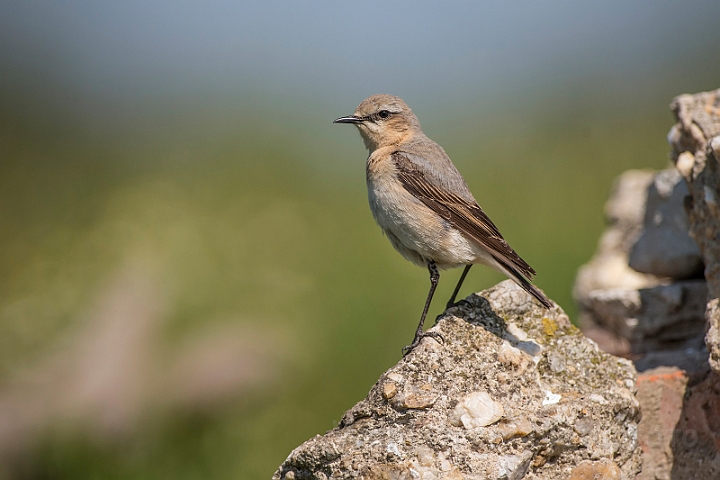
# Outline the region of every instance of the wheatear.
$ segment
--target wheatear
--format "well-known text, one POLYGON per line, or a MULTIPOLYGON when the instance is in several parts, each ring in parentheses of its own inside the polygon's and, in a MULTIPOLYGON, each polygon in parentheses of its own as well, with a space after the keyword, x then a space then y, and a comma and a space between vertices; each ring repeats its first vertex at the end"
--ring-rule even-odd
POLYGON ((553 306, 545 295, 530 283, 536 273, 508 244, 474 198, 461 175, 443 149, 423 133, 417 118, 403 100, 392 95, 378 94, 365 99, 357 108, 354 114, 336 119, 333 123, 350 123, 357 126, 369 152, 366 164, 366 177, 370 207, 376 221, 397 251, 407 260, 429 269, 431 285, 413 342, 402 350, 406 353, 416 347, 424 336, 438 336, 423 330, 424 322, 439 279, 439 269, 466 266, 447 305, 452 306, 471 265, 481 263, 507 275, 548 309, 553 306))

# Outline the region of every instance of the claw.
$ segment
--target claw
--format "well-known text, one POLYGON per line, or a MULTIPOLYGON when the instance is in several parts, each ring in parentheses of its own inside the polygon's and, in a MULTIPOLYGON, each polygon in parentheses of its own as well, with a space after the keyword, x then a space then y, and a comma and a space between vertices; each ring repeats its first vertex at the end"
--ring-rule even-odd
POLYGON ((440 333, 436 332, 428 331, 417 334, 411 344, 402 348, 403 357, 410 353, 415 347, 419 345, 423 338, 428 337, 434 338, 439 343, 443 345, 445 344, 445 339, 440 333))

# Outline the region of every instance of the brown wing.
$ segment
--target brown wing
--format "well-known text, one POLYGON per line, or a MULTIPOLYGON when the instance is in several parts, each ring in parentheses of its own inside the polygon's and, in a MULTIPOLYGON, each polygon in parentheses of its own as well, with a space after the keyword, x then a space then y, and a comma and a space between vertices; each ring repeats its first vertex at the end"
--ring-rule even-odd
POLYGON ((395 152, 392 157, 397 170, 397 177, 406 190, 432 210, 461 231, 486 248, 495 259, 502 264, 517 270, 530 281, 537 272, 515 252, 504 239, 495 225, 476 202, 471 202, 443 188, 440 179, 434 178, 432 172, 413 162, 401 152, 395 152))

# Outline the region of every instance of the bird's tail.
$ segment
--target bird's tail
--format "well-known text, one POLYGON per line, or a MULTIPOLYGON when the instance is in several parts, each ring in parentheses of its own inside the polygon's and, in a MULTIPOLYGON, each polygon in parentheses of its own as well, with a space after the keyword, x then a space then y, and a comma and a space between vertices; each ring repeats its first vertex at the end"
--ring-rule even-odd
POLYGON ((528 293, 540 302, 544 307, 549 309, 553 307, 552 302, 536 287, 521 274, 516 270, 500 260, 493 256, 498 263, 502 270, 508 277, 514 281, 528 293))
POLYGON ((527 292, 538 300, 544 307, 549 309, 553 307, 553 305, 549 299, 536 287, 530 283, 527 279, 518 274, 517 274, 511 278, 527 292))

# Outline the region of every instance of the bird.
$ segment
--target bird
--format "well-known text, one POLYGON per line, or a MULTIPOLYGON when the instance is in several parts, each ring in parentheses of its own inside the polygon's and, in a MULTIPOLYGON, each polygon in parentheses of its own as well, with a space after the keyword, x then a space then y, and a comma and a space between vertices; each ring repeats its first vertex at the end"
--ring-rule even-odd
POLYGON ((455 299, 472 265, 482 264, 502 273, 514 281, 546 308, 553 308, 550 300, 531 283, 537 272, 511 248, 494 224, 475 200, 464 179, 441 146, 427 137, 423 132, 418 119, 407 104, 398 97, 386 94, 375 94, 363 100, 352 115, 337 118, 333 123, 356 125, 369 153, 366 162, 366 179, 369 203, 374 218, 394 248, 407 260, 419 266, 427 268, 430 274, 430 288, 413 341, 403 349, 404 356, 414 349, 425 336, 445 342, 440 333, 423 331, 425 319, 439 281, 439 270, 464 266, 463 271, 448 303, 447 309, 455 304, 455 299))

